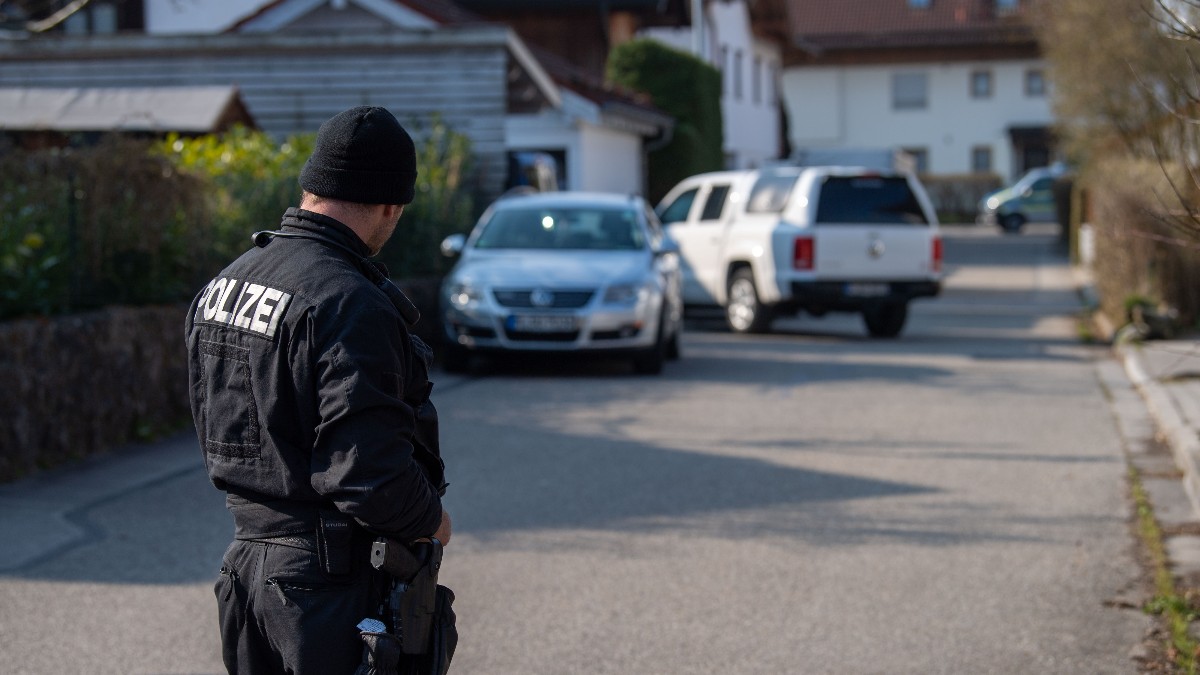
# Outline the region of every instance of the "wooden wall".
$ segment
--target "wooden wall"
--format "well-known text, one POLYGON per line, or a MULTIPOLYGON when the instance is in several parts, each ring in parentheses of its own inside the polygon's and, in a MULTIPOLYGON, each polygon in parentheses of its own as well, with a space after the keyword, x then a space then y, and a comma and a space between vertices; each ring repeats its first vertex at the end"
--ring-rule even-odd
POLYGON ((237 85, 249 110, 261 128, 279 138, 292 133, 315 131, 323 120, 349 107, 365 104, 386 106, 418 138, 424 123, 435 115, 471 139, 481 191, 488 197, 501 193, 506 170, 504 124, 510 60, 507 29, 489 26, 431 31, 393 31, 332 34, 238 34, 207 36, 149 36, 141 35, 0 41, 0 87, 109 87, 187 85, 237 85))

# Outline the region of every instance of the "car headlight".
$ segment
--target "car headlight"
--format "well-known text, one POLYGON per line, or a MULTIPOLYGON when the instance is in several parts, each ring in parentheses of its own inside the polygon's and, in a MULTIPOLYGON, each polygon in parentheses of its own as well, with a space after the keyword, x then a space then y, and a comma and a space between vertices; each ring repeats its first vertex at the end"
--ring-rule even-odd
POLYGON ((640 284, 630 283, 628 284, 618 284, 609 286, 605 293, 603 301, 606 304, 629 305, 635 304, 646 295, 649 295, 650 289, 647 284, 640 284))
POLYGON ((482 298, 482 293, 477 289, 467 284, 457 283, 449 287, 447 295, 448 299, 452 306, 459 309, 463 309, 474 303, 479 302, 482 298))
POLYGON ((987 199, 986 204, 989 209, 994 210, 998 207, 1000 203, 999 199, 995 197, 990 197, 992 198, 987 199))

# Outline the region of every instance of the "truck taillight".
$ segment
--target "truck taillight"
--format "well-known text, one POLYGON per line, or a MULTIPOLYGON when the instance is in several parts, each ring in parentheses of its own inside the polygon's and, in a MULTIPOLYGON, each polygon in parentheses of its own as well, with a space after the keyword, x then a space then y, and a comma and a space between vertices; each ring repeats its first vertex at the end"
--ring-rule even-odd
POLYGON ((943 260, 943 243, 941 238, 935 235, 932 239, 932 271, 941 273, 943 260))
POLYGON ((810 270, 814 269, 815 254, 815 243, 813 237, 797 237, 794 242, 793 267, 798 270, 810 270))

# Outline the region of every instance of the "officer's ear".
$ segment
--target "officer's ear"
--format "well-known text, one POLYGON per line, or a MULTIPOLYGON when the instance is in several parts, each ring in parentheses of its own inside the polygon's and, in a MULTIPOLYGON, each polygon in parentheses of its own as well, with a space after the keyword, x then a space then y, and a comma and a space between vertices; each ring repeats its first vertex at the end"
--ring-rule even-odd
POLYGON ((385 209, 385 218, 390 222, 397 222, 404 210, 404 205, 383 205, 385 209))

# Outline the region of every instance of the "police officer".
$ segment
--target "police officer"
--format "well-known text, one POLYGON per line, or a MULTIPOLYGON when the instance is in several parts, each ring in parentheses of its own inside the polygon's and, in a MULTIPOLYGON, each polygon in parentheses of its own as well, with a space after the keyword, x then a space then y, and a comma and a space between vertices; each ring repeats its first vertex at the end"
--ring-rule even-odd
POLYGON ((193 301, 186 322, 191 406, 208 476, 225 495, 236 529, 216 584, 224 662, 230 673, 353 673, 364 651, 356 623, 377 615, 385 583, 369 563, 370 543, 377 534, 404 542, 432 536, 447 544, 451 522, 439 501, 445 485, 437 443, 436 413, 428 399, 429 350, 408 331, 418 312, 368 257, 376 255, 392 234, 405 205, 413 200, 416 169, 414 142, 385 108, 362 106, 345 111, 324 122, 298 182, 303 189, 300 207, 286 210, 280 231, 256 233, 254 246, 214 278, 193 301))

